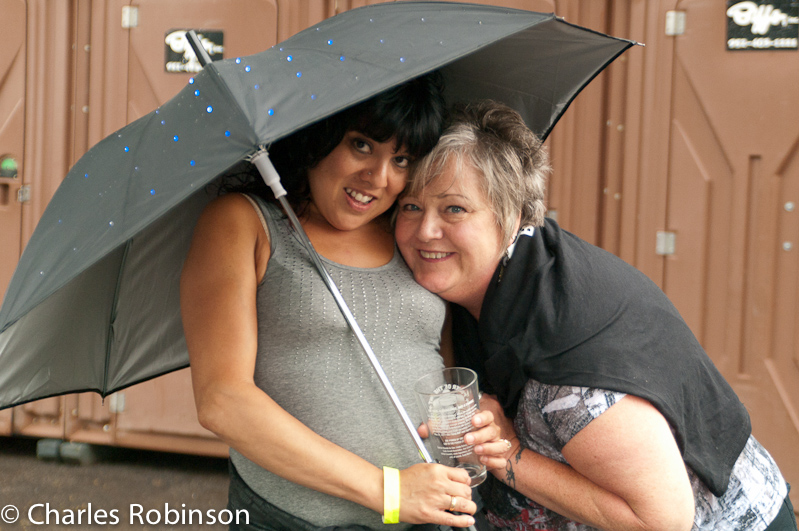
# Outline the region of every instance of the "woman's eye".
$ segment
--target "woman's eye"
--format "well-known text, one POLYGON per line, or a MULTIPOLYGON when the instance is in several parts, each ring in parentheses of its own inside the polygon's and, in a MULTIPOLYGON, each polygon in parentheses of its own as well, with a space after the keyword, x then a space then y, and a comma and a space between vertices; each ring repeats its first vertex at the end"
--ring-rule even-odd
POLYGON ((403 211, 409 212, 413 212, 421 210, 420 209, 417 204, 410 203, 406 203, 400 206, 403 211))
POLYGON ((410 160, 408 157, 404 156, 398 156, 394 158, 394 160, 396 165, 401 168, 407 168, 410 164, 410 160))
POLYGON ((456 214, 465 213, 466 211, 464 208, 456 205, 452 205, 445 208, 448 213, 456 214))
POLYGON ((355 149, 363 153, 368 153, 371 151, 371 147, 369 143, 362 139, 357 138, 353 140, 353 145, 355 149))

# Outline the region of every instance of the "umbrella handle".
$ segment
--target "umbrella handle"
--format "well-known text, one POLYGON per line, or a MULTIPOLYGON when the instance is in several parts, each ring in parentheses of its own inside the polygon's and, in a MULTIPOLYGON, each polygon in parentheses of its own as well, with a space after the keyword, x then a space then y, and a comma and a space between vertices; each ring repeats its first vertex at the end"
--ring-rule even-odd
POLYGON ((428 463, 434 462, 402 404, 387 376, 383 370, 373 351, 332 278, 326 269, 297 218, 293 210, 286 199, 286 192, 280 184, 279 177, 270 160, 266 150, 262 149, 249 159, 258 169, 263 179, 272 189, 286 213, 302 244, 305 248, 328 289, 333 296, 342 314, 355 335, 368 358, 380 381, 395 407, 413 440, 423 460, 428 463))
MULTIPOLYGON (((266 185, 270 187, 275 197, 279 200, 288 194, 282 186, 279 175, 270 160, 266 149, 262 149, 250 157, 250 161, 255 165, 266 185)), ((303 244, 307 249, 311 242, 306 245, 304 240, 303 244)), ((296 220, 292 218, 292 224, 296 220)), ((300 226, 300 231, 303 231, 300 226)))

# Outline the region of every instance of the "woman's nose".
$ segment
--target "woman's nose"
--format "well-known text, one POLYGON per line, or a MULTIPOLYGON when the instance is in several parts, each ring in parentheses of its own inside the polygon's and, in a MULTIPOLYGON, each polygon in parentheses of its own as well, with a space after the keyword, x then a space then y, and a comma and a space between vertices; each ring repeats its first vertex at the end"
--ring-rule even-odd
POLYGON ((417 229, 417 236, 419 240, 427 242, 442 238, 442 232, 438 217, 433 213, 425 212, 421 219, 417 229))
POLYGON ((388 168, 386 164, 382 163, 376 163, 371 165, 370 165, 365 173, 364 179, 374 188, 383 188, 387 187, 388 181, 388 168))

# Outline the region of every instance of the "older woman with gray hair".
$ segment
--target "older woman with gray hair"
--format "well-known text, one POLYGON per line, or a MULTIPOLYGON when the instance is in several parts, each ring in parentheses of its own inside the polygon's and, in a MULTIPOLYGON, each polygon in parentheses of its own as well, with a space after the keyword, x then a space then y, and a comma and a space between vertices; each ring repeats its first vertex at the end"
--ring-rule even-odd
POLYGON ((400 202, 396 228, 397 242, 418 283, 451 303, 456 362, 477 370, 483 389, 497 397, 495 416, 507 415, 502 435, 515 442, 507 454, 509 465, 481 488, 491 521, 497 529, 520 530, 652 529, 675 530, 797 530, 786 483, 770 454, 753 438, 748 413, 663 292, 644 275, 621 260, 561 229, 553 220, 545 219, 544 190, 549 167, 545 149, 516 112, 495 102, 478 102, 456 110, 453 122, 430 154, 420 161, 400 202))

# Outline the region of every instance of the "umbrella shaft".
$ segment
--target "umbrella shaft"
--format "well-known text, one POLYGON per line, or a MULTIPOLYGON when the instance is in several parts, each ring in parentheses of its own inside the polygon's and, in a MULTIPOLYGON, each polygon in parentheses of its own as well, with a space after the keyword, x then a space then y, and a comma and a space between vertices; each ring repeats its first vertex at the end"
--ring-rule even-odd
POLYGON ((368 342, 329 273, 328 273, 285 197, 281 196, 279 200, 290 220, 302 243, 310 255, 311 259, 334 298, 348 324, 355 334, 363 350, 367 356, 380 381, 414 441, 424 461, 429 463, 433 462, 431 457, 412 422, 406 412, 368 342))
POLYGON ((211 62, 210 56, 203 46, 196 33, 193 29, 186 32, 186 37, 196 56, 198 60, 203 67, 211 62))
MULTIPOLYGON (((362 347, 386 392, 412 438, 423 460, 427 463, 434 462, 402 404, 387 376, 383 370, 372 349, 331 276, 324 266, 318 254, 314 248, 287 199, 279 179, 274 179, 277 174, 265 150, 261 150, 251 158, 265 182, 271 189, 283 208, 300 240, 331 294, 332 294, 342 314, 362 347)), ((466 531, 476 531, 475 526, 469 526, 466 531)))
MULTIPOLYGON (((302 243, 308 252, 314 264, 335 300, 346 321, 355 334, 363 350, 366 354, 372 366, 414 441, 423 460, 427 463, 434 462, 403 406, 370 346, 332 278, 324 266, 284 195, 278 198, 288 216, 302 243)), ((468 526, 465 531, 476 531, 475 526, 468 526)))

